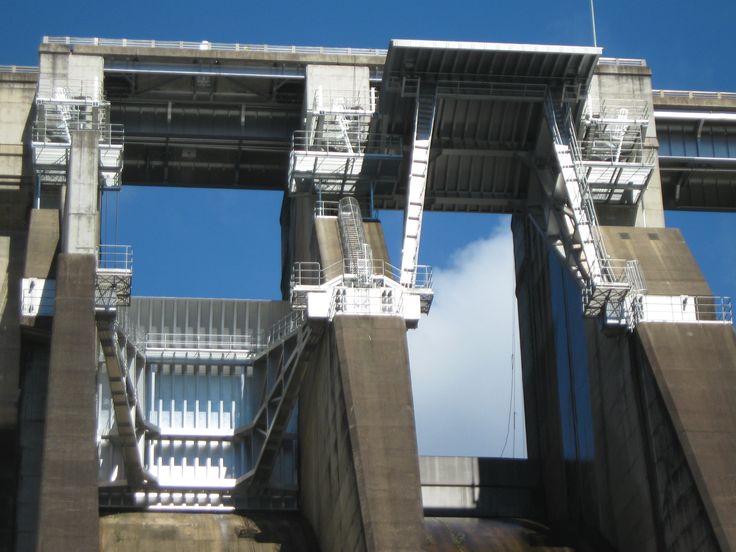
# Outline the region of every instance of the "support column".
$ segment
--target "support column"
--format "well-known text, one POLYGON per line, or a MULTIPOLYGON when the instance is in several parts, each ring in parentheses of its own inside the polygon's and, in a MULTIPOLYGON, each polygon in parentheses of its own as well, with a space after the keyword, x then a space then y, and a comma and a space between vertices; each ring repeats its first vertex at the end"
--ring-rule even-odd
POLYGON ((67 550, 97 552, 99 539, 98 514, 97 465, 95 438, 96 417, 95 388, 96 335, 94 302, 97 230, 98 156, 96 132, 74 131, 72 140, 62 237, 62 253, 58 256, 56 309, 52 329, 43 459, 42 466, 37 551, 52 552, 67 550))

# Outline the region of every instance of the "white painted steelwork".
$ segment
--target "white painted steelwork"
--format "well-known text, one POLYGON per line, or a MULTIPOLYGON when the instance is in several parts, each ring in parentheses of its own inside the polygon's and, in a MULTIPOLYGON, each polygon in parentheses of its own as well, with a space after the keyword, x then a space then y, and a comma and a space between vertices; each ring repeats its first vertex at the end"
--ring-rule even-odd
POLYGON ((607 310, 621 314, 618 319, 624 321, 627 328, 633 329, 637 320, 636 313, 630 303, 643 292, 644 281, 637 263, 633 261, 615 261, 608 256, 599 228, 592 195, 586 179, 586 174, 572 124, 564 106, 557 108, 549 95, 545 102, 545 111, 553 140, 561 177, 563 181, 566 204, 553 209, 553 214, 556 219, 556 230, 551 237, 556 250, 564 260, 572 275, 583 289, 583 308, 585 317, 596 317, 607 310))
POLYGON ((36 96, 36 113, 31 132, 34 170, 41 186, 58 185, 66 182, 72 131, 81 130, 95 132, 99 137, 99 175, 102 188, 119 189, 122 170, 124 134, 122 125, 111 125, 109 119, 110 103, 105 101, 102 82, 98 79, 88 80, 65 79, 62 84, 43 78, 39 81, 36 96))
POLYGON ((604 98, 590 95, 586 102, 582 119, 581 138, 578 143, 580 157, 579 161, 586 171, 586 182, 590 186, 594 201, 601 203, 637 203, 646 187, 655 167, 656 155, 654 148, 644 148, 644 140, 650 117, 649 101, 638 98, 604 98))
POLYGON ((110 245, 104 244, 97 247, 97 259, 95 289, 95 305, 98 310, 112 310, 118 307, 129 305, 131 296, 133 259, 132 247, 128 245, 110 245))
MULTIPOLYGON (((415 87, 414 94, 416 98, 413 139, 409 169, 404 218, 404 230, 402 250, 400 283, 405 286, 412 286, 416 278, 416 268, 418 264, 421 231, 429 163, 429 159, 436 109, 436 86, 432 84, 422 84, 418 79, 410 85, 415 87)), ((404 82, 405 91, 409 83, 404 82)))
POLYGON ((645 295, 640 298, 641 322, 679 323, 718 324, 733 324, 733 305, 730 297, 716 296, 695 296, 683 295, 677 296, 645 295))

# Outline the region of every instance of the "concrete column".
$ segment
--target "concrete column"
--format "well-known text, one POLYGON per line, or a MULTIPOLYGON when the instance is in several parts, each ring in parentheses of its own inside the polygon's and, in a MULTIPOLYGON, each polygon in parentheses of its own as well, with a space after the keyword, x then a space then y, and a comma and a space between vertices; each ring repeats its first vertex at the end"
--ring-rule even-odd
POLYGON ((97 465, 95 435, 96 422, 95 385, 96 335, 94 309, 95 257, 90 254, 73 254, 63 253, 58 257, 56 310, 53 323, 50 355, 43 458, 41 472, 41 493, 39 513, 37 552, 57 552, 61 550, 73 550, 79 552, 98 552, 98 508, 97 465))
POLYGON ((300 499, 302 510, 318 536, 322 552, 362 551, 417 551, 422 549, 424 531, 414 415, 404 321, 397 317, 358 317, 342 316, 336 318, 315 352, 314 361, 305 378, 300 396, 300 499))
POLYGON ((72 131, 72 143, 68 173, 68 179, 62 235, 62 251, 65 253, 94 255, 98 240, 98 222, 97 218, 98 192, 98 137, 96 131, 72 131))
POLYGON ((67 186, 67 198, 62 228, 62 251, 57 260, 57 284, 56 309, 52 328, 43 459, 41 473, 41 495, 39 513, 37 551, 47 552, 66 550, 97 552, 99 539, 98 516, 97 462, 95 439, 96 417, 95 377, 97 344, 94 303, 97 233, 98 154, 96 132, 76 131, 72 135, 72 144, 67 186))

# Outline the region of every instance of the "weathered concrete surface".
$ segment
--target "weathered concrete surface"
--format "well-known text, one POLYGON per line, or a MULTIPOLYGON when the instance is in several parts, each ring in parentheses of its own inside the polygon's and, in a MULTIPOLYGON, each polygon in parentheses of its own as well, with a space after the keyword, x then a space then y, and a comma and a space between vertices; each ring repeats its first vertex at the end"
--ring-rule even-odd
POLYGON ((260 514, 247 517, 231 514, 179 513, 148 512, 117 514, 100 518, 100 552, 310 552, 318 550, 316 543, 307 523, 296 513, 260 514))
MULTIPOLYGON (((650 324, 640 324, 637 331, 647 358, 699 494, 722 550, 736 550, 736 438, 736 336, 731 325, 677 324, 650 324)), ((692 546, 707 542, 708 532, 693 526, 692 520, 682 514, 681 499, 675 504, 667 504, 668 496, 664 494, 658 498, 663 502, 663 522, 668 536, 668 548, 688 549, 680 541, 688 542, 692 546)), ((672 494, 679 482, 672 479, 667 486, 672 494)))
POLYGON ((24 271, 24 278, 55 278, 54 263, 59 244, 60 230, 59 211, 55 209, 32 209, 30 219, 24 271))
POLYGON ((33 185, 28 153, 24 151, 24 145, 27 141, 37 75, 0 72, 0 448, 3 452, 0 456, 0 550, 8 550, 12 548, 15 514, 15 499, 18 477, 17 419, 18 401, 20 393, 20 365, 22 342, 20 324, 20 281, 22 277, 27 235, 27 215, 31 205, 33 185))
POLYGON ((415 423, 404 321, 398 317, 361 317, 339 316, 334 319, 334 329, 356 475, 366 541, 368 550, 416 551, 420 542, 422 513, 415 423))
POLYGON ((95 257, 91 255, 59 254, 57 262, 57 286, 56 309, 52 331, 42 468, 37 550, 41 552, 67 550, 98 552, 98 512, 96 444, 94 439, 96 422, 95 378, 96 374, 96 334, 94 312, 95 257))
POLYGON ((404 321, 396 317, 361 317, 339 316, 326 334, 315 355, 314 367, 305 377, 300 398, 301 502, 304 514, 311 521, 324 552, 348 550, 419 551, 422 540, 422 515, 415 429, 404 321))
POLYGON ((68 181, 63 222, 62 243, 62 250, 66 253, 95 254, 98 241, 98 164, 99 160, 98 143, 98 135, 97 131, 79 130, 72 132, 72 141, 68 171, 68 181))
POLYGON ((489 552, 493 551, 518 552, 572 551, 573 549, 555 544, 555 540, 546 526, 535 522, 523 519, 489 519, 426 517, 424 523, 426 532, 424 545, 422 549, 426 552, 489 552))
POLYGON ((366 549, 350 434, 347 417, 347 411, 336 348, 334 331, 327 330, 314 354, 312 367, 304 377, 299 398, 300 494, 300 503, 303 514, 310 522, 319 539, 321 549, 325 552, 348 550, 362 551, 366 549))
POLYGON ((609 226, 600 228, 609 253, 612 258, 638 260, 644 275, 649 293, 659 295, 709 295, 713 294, 679 230, 674 228, 638 228, 609 226))
POLYGON ((516 517, 530 519, 545 519, 541 501, 541 470, 537 462, 524 459, 426 456, 419 456, 423 506, 425 516, 469 517, 516 517))
POLYGON ((21 383, 23 391, 19 404, 18 436, 20 461, 18 467, 18 481, 15 534, 15 552, 32 552, 36 550, 36 538, 38 527, 38 515, 41 479, 41 468, 42 460, 49 360, 49 339, 39 338, 30 342, 30 336, 26 335, 24 341, 24 352, 22 356, 22 376, 21 383))
MULTIPOLYGON (((656 359, 672 347, 681 347, 677 355, 666 362, 678 384, 693 391, 706 385, 699 368, 714 363, 709 356, 689 351, 714 346, 693 335, 688 339, 677 337, 679 331, 702 330, 701 326, 665 324, 640 324, 638 333, 643 343, 651 330, 669 336, 643 347, 637 338, 624 333, 605 335, 596 321, 587 323, 590 390, 595 443, 596 499, 600 531, 620 550, 718 550, 719 546, 704 509, 696 477, 688 465, 690 460, 675 429, 677 414, 664 399, 662 377, 655 375, 656 359)), ((710 289, 678 230, 658 228, 603 227, 602 232, 611 257, 639 260, 650 293, 670 295, 689 294, 710 294, 710 289)))

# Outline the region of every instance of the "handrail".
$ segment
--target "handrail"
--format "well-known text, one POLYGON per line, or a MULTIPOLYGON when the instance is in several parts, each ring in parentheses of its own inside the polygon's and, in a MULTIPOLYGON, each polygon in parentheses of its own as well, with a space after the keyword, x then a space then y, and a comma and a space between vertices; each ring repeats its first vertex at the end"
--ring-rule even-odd
POLYGON ((124 141, 124 126, 121 124, 97 123, 82 121, 68 121, 65 126, 59 126, 42 122, 34 122, 31 127, 32 142, 53 145, 63 145, 68 146, 71 142, 67 132, 77 130, 98 132, 100 137, 99 142, 104 145, 123 145, 124 141))
POLYGON ((605 57, 601 57, 597 60, 599 65, 607 65, 630 66, 646 66, 646 60, 638 58, 625 58, 605 57))
POLYGON ((97 270, 120 271, 128 272, 132 271, 133 261, 133 255, 132 246, 128 245, 116 245, 102 244, 97 247, 97 270))
POLYGON ((78 37, 59 37, 43 36, 43 44, 60 44, 72 46, 78 45, 84 46, 120 47, 143 48, 161 48, 195 50, 205 50, 251 52, 279 53, 317 54, 360 56, 386 56, 388 51, 384 49, 366 48, 298 46, 292 46, 257 44, 226 43, 210 42, 205 40, 200 42, 186 41, 172 41, 129 39, 94 38, 78 37))
POLYGON ((703 91, 672 90, 658 89, 654 89, 651 94, 655 97, 674 97, 713 99, 729 99, 736 100, 736 92, 703 91))
POLYGON ((594 140, 585 140, 577 143, 583 156, 579 161, 584 165, 604 163, 611 164, 654 166, 656 159, 656 152, 651 148, 644 148, 640 140, 613 140, 596 139, 594 140))
POLYGON ((24 74, 33 73, 39 73, 40 69, 38 66, 31 66, 9 65, 0 65, 0 73, 26 73, 24 74))
POLYGON ((702 323, 733 323, 733 307, 732 298, 725 296, 668 296, 646 295, 641 298, 642 317, 641 321, 646 322, 702 323))
POLYGON ((242 352, 257 355, 295 333, 304 322, 304 311, 295 309, 277 321, 267 329, 242 335, 234 334, 214 334, 192 333, 162 332, 148 332, 145 337, 145 350, 167 349, 172 350, 191 350, 217 352, 242 352))
POLYGON ((296 130, 292 136, 292 150, 329 154, 352 155, 375 154, 382 155, 402 155, 402 141, 401 136, 396 135, 371 133, 367 131, 353 131, 339 132, 335 130, 296 130))
MULTIPOLYGON (((351 288, 358 280, 357 275, 352 272, 349 260, 343 259, 324 268, 317 262, 296 262, 293 266, 291 281, 292 291, 296 286, 319 287, 337 279, 341 284, 351 288)), ((372 281, 377 285, 382 284, 382 280, 387 278, 399 285, 400 281, 401 269, 381 259, 371 259, 372 281)), ((402 285, 406 288, 423 289, 432 289, 432 267, 428 265, 416 265, 416 282, 412 285, 402 285)))
POLYGON ((323 90, 320 86, 314 93, 313 103, 311 107, 312 111, 317 112, 362 113, 375 112, 378 104, 378 91, 373 87, 361 90, 339 90, 329 89, 323 90))

